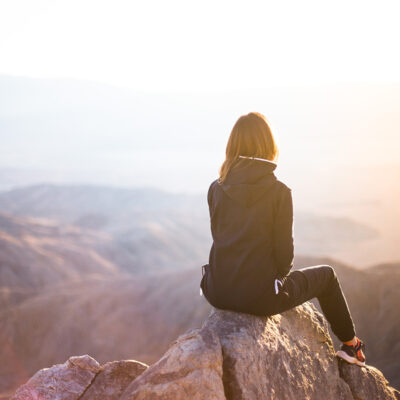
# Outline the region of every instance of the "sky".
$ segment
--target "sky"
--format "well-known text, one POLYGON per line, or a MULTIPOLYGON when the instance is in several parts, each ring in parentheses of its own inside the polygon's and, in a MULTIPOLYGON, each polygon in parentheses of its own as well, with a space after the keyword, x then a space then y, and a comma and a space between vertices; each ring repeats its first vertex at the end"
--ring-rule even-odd
POLYGON ((0 0, 0 74, 48 78, 73 78, 98 81, 143 91, 224 91, 285 85, 317 85, 323 83, 350 82, 400 82, 400 54, 397 50, 400 33, 398 1, 322 1, 207 1, 168 1, 34 0, 0 0))
POLYGON ((0 0, 0 179, 0 190, 38 182, 100 184, 123 186, 154 186, 168 191, 204 194, 218 174, 231 128, 238 117, 250 111, 261 111, 269 120, 280 150, 277 177, 293 189, 295 209, 351 218, 381 231, 380 241, 361 249, 365 260, 398 258, 400 208, 398 204, 400 175, 400 102, 399 1, 337 0, 212 1, 38 0, 0 0))

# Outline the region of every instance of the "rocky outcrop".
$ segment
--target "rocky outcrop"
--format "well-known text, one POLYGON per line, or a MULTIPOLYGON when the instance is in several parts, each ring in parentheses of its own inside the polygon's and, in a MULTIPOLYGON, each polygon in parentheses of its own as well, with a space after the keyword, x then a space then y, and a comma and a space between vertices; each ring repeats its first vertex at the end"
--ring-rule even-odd
POLYGON ((122 393, 130 383, 148 367, 147 365, 133 360, 129 360, 109 362, 102 366, 94 359, 88 355, 70 357, 64 364, 58 364, 54 365, 50 368, 45 368, 40 370, 22 386, 18 389, 12 398, 14 400, 86 400, 102 399, 113 400, 119 399, 122 393))
POLYGON ((223 381, 223 355, 220 340, 216 332, 211 329, 191 330, 172 343, 164 356, 144 373, 129 385, 120 400, 143 399, 161 399, 165 400, 188 399, 198 399, 225 400, 223 381))
POLYGON ((121 361, 116 361, 108 362, 102 366, 94 379, 79 400, 93 400, 97 399, 118 400, 129 384, 144 371, 149 367, 145 364, 134 360, 125 360, 121 361))
POLYGON ((44 368, 39 371, 22 386, 17 390, 13 398, 16 400, 33 399, 56 400, 72 400, 78 398, 90 384, 100 369, 99 363, 88 355, 77 357, 71 357, 63 364, 59 364, 55 365, 50 368, 44 368))
POLYGON ((364 368, 357 368, 339 359, 339 368, 341 377, 346 381, 350 388, 354 399, 372 399, 376 400, 393 399, 400 399, 400 392, 388 386, 388 382, 381 372, 377 369, 371 366, 368 366, 364 368))
POLYGON ((348 387, 339 375, 331 341, 327 331, 326 323, 321 314, 317 313, 309 302, 303 306, 295 308, 285 313, 267 318, 254 318, 248 314, 216 312, 212 315, 205 325, 217 332, 221 340, 222 350, 224 354, 224 381, 227 399, 255 399, 266 398, 289 399, 351 399, 351 393, 348 387))
POLYGON ((360 367, 342 362, 336 358, 326 320, 309 301, 277 316, 261 317, 213 308, 209 316, 200 328, 190 330, 173 341, 162 358, 148 368, 143 364, 131 360, 109 363, 101 366, 88 355, 69 359, 66 363, 38 371, 25 385, 18 389, 13 400, 44 399, 100 399, 145 400, 214 399, 243 400, 274 399, 279 400, 320 399, 361 400, 400 399, 400 393, 390 386, 380 371, 370 366, 360 367))

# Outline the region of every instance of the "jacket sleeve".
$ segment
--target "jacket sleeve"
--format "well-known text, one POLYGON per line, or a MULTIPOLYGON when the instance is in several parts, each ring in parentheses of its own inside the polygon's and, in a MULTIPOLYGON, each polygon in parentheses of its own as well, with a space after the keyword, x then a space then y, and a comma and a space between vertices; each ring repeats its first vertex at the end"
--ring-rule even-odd
POLYGON ((277 267, 279 277, 282 278, 288 274, 293 266, 294 252, 293 225, 293 209, 292 192, 290 188, 285 187, 285 189, 281 194, 276 211, 273 234, 273 251, 274 257, 277 267))

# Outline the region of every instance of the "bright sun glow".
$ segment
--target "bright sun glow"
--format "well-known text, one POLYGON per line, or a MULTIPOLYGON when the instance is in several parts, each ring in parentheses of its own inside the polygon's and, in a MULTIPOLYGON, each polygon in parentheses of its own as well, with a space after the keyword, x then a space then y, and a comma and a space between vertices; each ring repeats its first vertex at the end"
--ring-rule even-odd
POLYGON ((0 73, 38 77, 69 77, 96 80, 143 90, 227 90, 267 87, 273 85, 295 85, 357 81, 400 81, 400 58, 397 49, 399 36, 398 1, 246 1, 116 1, 82 0, 54 1, 9 0, 0 2, 0 73))

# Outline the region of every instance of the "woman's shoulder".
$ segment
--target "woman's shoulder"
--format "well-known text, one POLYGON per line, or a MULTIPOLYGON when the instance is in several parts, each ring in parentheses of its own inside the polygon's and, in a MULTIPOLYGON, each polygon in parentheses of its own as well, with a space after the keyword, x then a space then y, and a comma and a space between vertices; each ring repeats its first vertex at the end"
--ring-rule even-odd
POLYGON ((208 190, 207 195, 207 199, 210 206, 212 202, 212 197, 214 197, 214 195, 213 194, 215 185, 218 185, 218 178, 211 182, 211 183, 208 190))
POLYGON ((213 185, 218 184, 218 182, 219 178, 218 178, 214 180, 213 180, 210 185, 209 187, 210 189, 213 185))
POLYGON ((292 190, 290 186, 282 181, 277 179, 276 181, 276 185, 275 196, 276 202, 279 203, 284 199, 292 198, 292 190))
POLYGON ((277 186, 280 190, 281 191, 287 192, 291 192, 292 189, 287 184, 282 181, 278 179, 276 179, 276 184, 277 186))
POLYGON ((214 189, 215 185, 218 185, 218 178, 214 180, 213 180, 209 186, 208 190, 208 194, 210 194, 213 189, 214 189))

